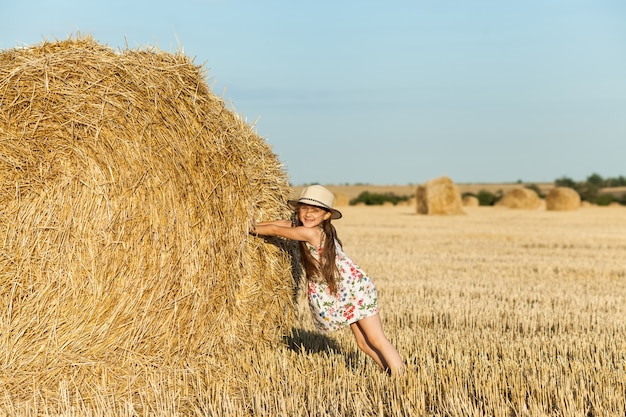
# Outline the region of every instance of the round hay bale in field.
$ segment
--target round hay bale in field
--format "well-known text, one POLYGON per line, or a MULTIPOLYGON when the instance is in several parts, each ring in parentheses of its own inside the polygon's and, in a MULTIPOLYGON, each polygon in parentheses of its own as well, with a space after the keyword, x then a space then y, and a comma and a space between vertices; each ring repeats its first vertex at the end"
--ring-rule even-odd
POLYGON ((462 198, 462 205, 465 207, 476 207, 480 206, 480 202, 478 198, 472 195, 468 195, 462 198))
POLYGON ((457 187, 451 179, 445 176, 430 180, 418 186, 416 192, 416 205, 418 214, 440 214, 447 215, 466 214, 462 209, 461 195, 457 187))
POLYGON ((579 209, 581 206, 581 198, 577 191, 568 187, 556 187, 551 189, 546 198, 546 210, 562 211, 566 211, 579 209))
POLYGON ((498 206, 515 209, 536 209, 542 206, 541 200, 533 189, 525 188, 516 188, 507 192, 495 205, 498 206))
POLYGON ((155 362, 231 351, 236 348, 280 341, 289 330, 294 288, 292 247, 277 240, 270 244, 248 234, 251 219, 262 220, 288 215, 289 182, 274 152, 259 136, 208 89, 204 70, 182 55, 149 50, 114 51, 87 37, 4 51, 0 55, 0 241, 0 308, 3 312, 1 347, 6 360, 49 363, 107 363, 123 366, 134 360, 155 362))
POLYGON ((335 198, 334 203, 335 206, 349 206, 350 200, 349 196, 345 194, 340 194, 334 193, 335 198))

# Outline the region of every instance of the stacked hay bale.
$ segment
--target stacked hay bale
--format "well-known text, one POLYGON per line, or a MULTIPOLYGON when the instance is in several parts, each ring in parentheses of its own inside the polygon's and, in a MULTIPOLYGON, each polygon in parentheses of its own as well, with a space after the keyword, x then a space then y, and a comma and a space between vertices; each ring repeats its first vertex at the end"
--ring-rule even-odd
POLYGON ((479 198, 473 195, 467 195, 463 197, 462 201, 462 205, 465 207, 476 207, 480 206, 480 203, 479 198))
POLYGON ((24 371, 31 376, 34 368, 67 373, 69 364, 103 364, 110 374, 138 362, 160 363, 229 351, 235 348, 278 342, 288 330, 294 291, 291 249, 278 241, 269 244, 248 234, 250 222, 288 215, 289 182, 277 158, 266 143, 207 88, 204 71, 183 55, 147 50, 114 51, 87 37, 4 51, 0 55, 0 304, 3 315, 0 346, 7 363, 29 364, 24 371))
POLYGON ((448 215, 465 214, 462 208, 461 195, 456 185, 450 178, 445 176, 430 180, 418 186, 416 192, 416 205, 418 214, 439 214, 448 215))
POLYGON ((542 201, 534 190, 526 188, 514 188, 506 193, 495 205, 498 206, 515 209, 536 209, 542 206, 542 201))
POLYGON ((577 191, 568 187, 555 187, 546 195, 546 210, 563 211, 578 210, 581 206, 581 198, 577 191))

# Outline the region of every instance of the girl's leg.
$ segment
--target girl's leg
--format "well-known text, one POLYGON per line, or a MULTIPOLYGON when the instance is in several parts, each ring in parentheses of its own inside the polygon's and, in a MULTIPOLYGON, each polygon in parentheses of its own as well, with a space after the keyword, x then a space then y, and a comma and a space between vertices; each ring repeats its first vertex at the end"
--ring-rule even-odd
POLYGON ((364 334, 358 324, 357 322, 350 325, 352 331, 355 337, 358 347, 365 353, 369 356, 373 358, 376 363, 384 370, 388 368, 388 366, 383 357, 381 353, 374 349, 368 342, 364 334))
POLYGON ((375 360, 375 361, 382 369, 391 371, 393 373, 403 373, 404 369, 403 360, 393 345, 387 339, 383 331, 379 313, 375 315, 362 319, 355 323, 351 324, 351 328, 356 339, 358 347, 375 360))

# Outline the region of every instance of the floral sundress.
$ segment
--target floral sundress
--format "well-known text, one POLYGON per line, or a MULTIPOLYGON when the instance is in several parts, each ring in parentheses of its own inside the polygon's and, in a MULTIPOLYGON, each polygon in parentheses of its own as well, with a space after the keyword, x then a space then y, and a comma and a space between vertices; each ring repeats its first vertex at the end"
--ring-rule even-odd
MULTIPOLYGON (((326 332, 336 330, 356 322, 361 319, 371 316, 379 312, 376 289, 373 282, 351 259, 346 256, 338 242, 336 240, 336 261, 340 276, 337 285, 337 295, 332 295, 325 281, 319 282, 308 280, 308 299, 310 308, 315 326, 319 331, 326 332)), ((308 249, 315 258, 319 260, 321 248, 316 247, 307 243, 308 249)))

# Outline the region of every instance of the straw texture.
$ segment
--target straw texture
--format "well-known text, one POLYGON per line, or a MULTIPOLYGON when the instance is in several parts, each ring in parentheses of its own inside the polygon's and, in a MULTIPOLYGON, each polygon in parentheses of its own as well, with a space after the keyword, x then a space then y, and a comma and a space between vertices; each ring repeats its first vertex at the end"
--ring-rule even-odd
POLYGON ((15 378, 22 375, 26 384, 38 370, 53 382, 57 373, 80 372, 80 365, 90 365, 84 378, 97 375, 100 380, 124 373, 124 367, 164 363, 220 353, 247 346, 277 343, 287 331, 294 298, 293 249, 280 241, 267 242, 248 235, 250 222, 288 214, 289 182, 275 154, 257 134, 208 89, 204 71, 185 56, 152 50, 115 51, 86 37, 3 51, 0 55, 0 281, 0 346, 3 368, 15 378))
POLYGON ((555 187, 546 195, 546 209, 554 211, 567 211, 576 210, 581 207, 581 198, 577 191, 568 187, 555 187))
POLYGON ((476 207, 480 206, 480 200, 475 196, 471 195, 467 195, 462 198, 462 206, 465 207, 476 207))
POLYGON ((462 198, 457 186, 449 177, 443 176, 428 181, 418 186, 416 190, 416 214, 439 215, 454 215, 465 214, 462 208, 462 198))
POLYGON ((500 206, 513 209, 529 209, 531 210, 540 208, 542 204, 542 201, 534 190, 526 188, 514 188, 506 193, 503 198, 496 203, 496 206, 500 206))

